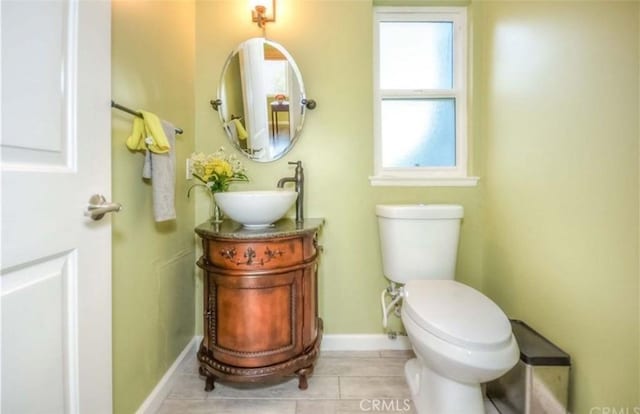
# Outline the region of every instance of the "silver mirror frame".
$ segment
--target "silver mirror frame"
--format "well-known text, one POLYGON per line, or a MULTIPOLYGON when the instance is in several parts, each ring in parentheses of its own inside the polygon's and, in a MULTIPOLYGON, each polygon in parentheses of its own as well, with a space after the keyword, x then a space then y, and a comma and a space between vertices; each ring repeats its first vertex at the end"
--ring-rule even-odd
MULTIPOLYGON (((286 155, 295 145, 300 137, 304 124, 307 110, 316 108, 316 101, 307 99, 302 75, 295 61, 289 52, 279 43, 263 38, 251 38, 238 45, 228 56, 223 67, 218 84, 217 99, 211 102, 212 107, 218 112, 220 123, 230 143, 240 152, 248 158, 254 161, 264 163, 272 162, 280 159, 286 155), (232 119, 225 119, 225 114, 231 118, 231 114, 226 113, 223 91, 225 80, 229 67, 233 60, 249 42, 254 42, 258 40, 262 41, 262 44, 270 46, 277 50, 285 57, 291 70, 295 76, 297 84, 299 88, 300 100, 296 106, 291 105, 289 111, 296 110, 299 106, 301 113, 298 124, 295 128, 295 134, 290 138, 290 142, 285 149, 274 155, 266 157, 241 146, 240 140, 234 137, 226 125, 232 119)), ((269 124, 267 124, 267 131, 269 128, 269 124)))

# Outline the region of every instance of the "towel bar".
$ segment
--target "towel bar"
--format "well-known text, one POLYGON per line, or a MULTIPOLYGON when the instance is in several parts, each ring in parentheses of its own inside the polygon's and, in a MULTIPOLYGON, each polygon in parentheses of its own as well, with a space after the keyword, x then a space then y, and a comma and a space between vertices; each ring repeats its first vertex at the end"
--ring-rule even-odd
MULTIPOLYGON (((130 114, 141 118, 143 117, 141 113, 121 105, 111 100, 111 107, 121 110, 130 114)), ((175 127, 175 130, 177 134, 182 134, 183 132, 182 128, 175 127)))

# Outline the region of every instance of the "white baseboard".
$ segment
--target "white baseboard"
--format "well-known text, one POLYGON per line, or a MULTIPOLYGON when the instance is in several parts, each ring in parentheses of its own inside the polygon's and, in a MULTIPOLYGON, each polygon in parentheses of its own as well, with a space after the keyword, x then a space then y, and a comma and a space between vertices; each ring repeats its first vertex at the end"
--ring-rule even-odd
POLYGON ((136 414, 149 414, 156 413, 159 409, 161 405, 170 392, 176 378, 178 368, 185 358, 193 351, 194 353, 203 337, 195 335, 179 355, 174 362, 136 412, 136 414))
POLYGON ((394 339, 390 339, 387 335, 381 334, 328 334, 323 336, 321 346, 321 350, 326 351, 366 351, 389 350, 408 350, 412 347, 407 336, 399 336, 394 339))

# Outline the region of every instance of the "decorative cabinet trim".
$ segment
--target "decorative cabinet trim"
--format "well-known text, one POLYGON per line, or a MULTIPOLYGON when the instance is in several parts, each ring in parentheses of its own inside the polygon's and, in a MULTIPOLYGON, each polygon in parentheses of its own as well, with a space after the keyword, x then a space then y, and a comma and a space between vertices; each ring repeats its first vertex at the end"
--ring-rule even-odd
POLYGON ((235 259, 236 255, 236 249, 233 247, 229 248, 224 248, 220 249, 220 254, 224 259, 233 261, 235 259))
MULTIPOLYGON (((216 285, 212 283, 208 283, 209 289, 208 299, 205 304, 205 311, 204 313, 205 323, 208 328, 208 332, 216 332, 216 311, 215 313, 216 305, 216 285)), ((215 337, 211 337, 209 343, 211 344, 215 343, 215 337)))
POLYGON ((201 366, 201 372, 204 376, 211 372, 213 376, 223 377, 227 376, 242 383, 244 378, 248 382, 252 382, 251 377, 280 377, 289 373, 295 372, 302 368, 313 365, 319 354, 321 341, 323 332, 321 318, 318 321, 318 335, 310 350, 295 358, 289 360, 282 363, 263 367, 251 368, 244 368, 229 366, 219 362, 212 357, 208 351, 201 346, 198 355, 198 360, 206 365, 201 366))
POLYGON ((272 250, 267 246, 264 253, 268 260, 267 262, 273 260, 273 259, 278 257, 282 257, 285 253, 284 251, 278 249, 274 250, 272 250))
POLYGON ((303 243, 311 243, 311 239, 307 242, 301 237, 282 240, 274 239, 262 241, 245 241, 211 240, 205 243, 205 254, 206 262, 216 267, 233 270, 268 270, 301 264, 314 259, 315 254, 310 254, 309 249, 305 249, 303 243))
POLYGON ((263 266, 275 259, 282 257, 286 252, 277 247, 272 250, 269 246, 265 247, 262 257, 258 258, 256 251, 252 246, 248 246, 241 258, 237 258, 237 251, 235 247, 225 247, 220 249, 219 254, 225 260, 237 266, 246 265, 246 266, 257 265, 263 266))

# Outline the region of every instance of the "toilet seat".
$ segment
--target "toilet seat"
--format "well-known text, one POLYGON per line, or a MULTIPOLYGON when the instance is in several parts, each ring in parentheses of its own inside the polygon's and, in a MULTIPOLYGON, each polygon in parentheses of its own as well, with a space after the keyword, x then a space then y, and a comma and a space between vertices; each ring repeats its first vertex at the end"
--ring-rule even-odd
POLYGON ((511 340, 512 332, 508 318, 496 304, 477 290, 452 280, 413 280, 404 285, 404 300, 403 307, 407 315, 424 330, 445 341, 469 349, 490 350, 508 346, 511 340))

